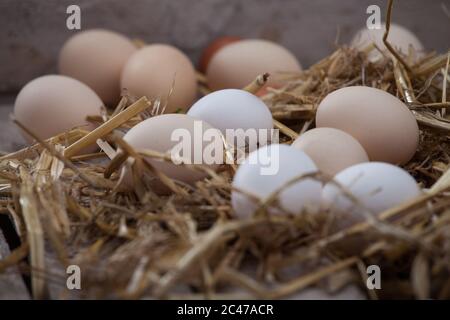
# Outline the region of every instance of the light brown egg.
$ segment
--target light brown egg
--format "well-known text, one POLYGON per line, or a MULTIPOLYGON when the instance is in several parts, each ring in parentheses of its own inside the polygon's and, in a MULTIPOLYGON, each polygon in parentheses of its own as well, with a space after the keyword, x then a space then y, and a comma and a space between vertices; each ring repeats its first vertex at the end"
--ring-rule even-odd
POLYGON ((59 57, 59 73, 69 76, 79 80, 89 86, 98 94, 105 104, 114 107, 118 103, 120 95, 120 78, 123 67, 131 55, 137 50, 133 43, 126 37, 118 33, 106 30, 98 29, 93 29, 77 33, 66 42, 60 52, 59 57))
MULTIPOLYGON (((187 145, 190 150, 190 155, 180 155, 192 163, 203 164, 213 169, 217 168, 217 164, 208 164, 204 161, 203 152, 210 142, 202 140, 203 134, 208 130, 214 130, 220 137, 220 131, 214 128, 207 123, 203 121, 184 114, 166 114, 150 118, 138 124, 128 131, 123 139, 130 144, 136 150, 146 149, 171 154, 176 146, 180 146, 181 139, 174 136, 176 130, 183 130, 190 135, 190 140, 186 140, 187 145)), ((189 184, 193 184, 197 181, 207 177, 206 172, 193 170, 185 166, 152 158, 145 159, 153 166, 169 177, 189 184)), ((168 190, 155 178, 153 186, 156 192, 161 193, 167 193, 168 190)), ((125 168, 122 174, 125 174, 126 184, 130 185, 132 178, 129 169, 125 168)))
POLYGON ((175 112, 180 109, 185 111, 193 102, 197 93, 197 83, 195 70, 190 60, 186 55, 176 48, 168 45, 160 44, 154 44, 142 48, 132 55, 125 66, 122 73, 121 80, 121 86, 137 97, 146 96, 150 99, 159 97, 165 100, 174 84, 173 91, 170 96, 165 113, 175 112))
POLYGON ((315 128, 304 133, 295 140, 292 146, 305 152, 315 163, 319 170, 330 176, 333 176, 342 170, 355 164, 369 161, 367 153, 358 141, 350 135, 343 131, 332 128, 315 128))
POLYGON ((275 43, 265 40, 249 39, 231 43, 224 47, 214 55, 209 63, 206 74, 207 78, 208 86, 213 90, 232 88, 243 88, 252 81, 260 74, 268 72, 272 75, 269 79, 269 85, 274 85, 280 81, 280 75, 276 73, 289 72, 297 72, 301 70, 300 64, 294 55, 285 48, 275 43))
POLYGON ((379 89, 361 86, 353 86, 336 90, 325 97, 318 107, 316 115, 316 127, 329 127, 339 129, 348 133, 358 140, 366 151, 371 161, 379 161, 397 164, 404 164, 412 158, 418 146, 419 136, 418 125, 414 116, 405 104, 396 97, 379 89))
MULTIPOLYGON (((99 115, 101 111, 102 101, 93 90, 83 83, 75 79, 69 77, 58 75, 46 75, 33 80, 23 87, 16 99, 14 109, 14 114, 17 119, 40 138, 45 139, 80 126, 88 131, 95 127, 86 121, 86 116, 91 115, 99 115)), ((27 140, 31 142, 31 137, 24 135, 27 140)))

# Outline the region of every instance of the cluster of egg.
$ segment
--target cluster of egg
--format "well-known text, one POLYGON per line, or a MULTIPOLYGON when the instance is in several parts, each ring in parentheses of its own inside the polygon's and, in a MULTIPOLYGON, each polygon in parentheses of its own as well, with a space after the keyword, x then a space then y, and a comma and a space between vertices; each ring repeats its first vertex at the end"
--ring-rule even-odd
MULTIPOLYGON (((399 166, 406 163, 413 157, 419 142, 419 129, 414 116, 405 104, 396 97, 384 91, 375 88, 360 86, 352 86, 336 90, 325 97, 318 106, 315 121, 316 127, 299 136, 291 145, 270 145, 254 151, 238 169, 233 181, 232 204, 237 215, 242 218, 247 218, 255 213, 257 208, 277 195, 275 203, 265 203, 269 208, 269 212, 275 214, 281 212, 296 214, 307 211, 312 212, 327 210, 340 215, 336 225, 342 226, 363 220, 366 214, 377 214, 420 195, 421 191, 413 177, 399 166), (316 178, 318 171, 334 179, 324 184, 316 178), (262 169, 271 166, 278 168, 277 174, 264 174, 262 169), (270 158, 270 162, 257 160, 270 158)), ((423 47, 417 38, 407 29, 394 24, 391 28, 388 40, 395 48, 403 54, 415 53, 414 60, 423 56, 423 47)), ((369 44, 374 43, 375 47, 369 54, 369 59, 374 63, 384 55, 389 54, 382 40, 385 29, 376 30, 362 29, 353 39, 351 45, 365 51, 369 44)))
POLYGON ((277 212, 281 211, 292 214, 298 214, 305 211, 316 212, 323 209, 346 215, 346 221, 355 221, 364 218, 364 213, 377 214, 420 194, 420 190, 413 177, 397 165, 406 163, 413 157, 419 142, 419 129, 414 116, 407 107, 396 97, 384 91, 375 88, 360 86, 353 86, 336 90, 325 97, 318 106, 315 121, 317 127, 300 135, 290 146, 273 144, 254 151, 238 169, 233 181, 234 191, 232 197, 232 203, 237 215, 244 218, 252 215, 261 203, 253 199, 267 200, 276 193, 278 197, 278 203, 273 203, 270 212, 277 212), (317 177, 317 172, 321 172, 334 180, 323 185, 317 177), (263 169, 269 167, 275 168, 274 174, 265 174, 263 169), (269 163, 260 159, 270 159, 269 163))
MULTIPOLYGON (((164 114, 145 120, 131 129, 123 138, 136 149, 149 149, 165 153, 177 143, 170 139, 174 129, 183 128, 194 134, 194 122, 203 120, 202 131, 215 128, 223 132, 228 128, 272 128, 271 113, 265 104, 250 93, 237 89, 246 85, 261 73, 278 71, 297 72, 301 68, 295 57, 286 49, 270 41, 221 38, 206 48, 199 67, 207 76, 209 85, 213 90, 222 89, 201 99, 193 105, 197 97, 197 76, 193 64, 185 54, 175 47, 164 44, 152 44, 139 47, 128 38, 118 33, 101 29, 93 29, 77 33, 66 41, 59 54, 58 75, 46 75, 33 80, 24 86, 16 98, 14 111, 16 119, 42 140, 77 127, 92 131, 95 125, 86 121, 89 115, 100 116, 103 106, 115 106, 118 102, 122 91, 126 90, 129 95, 137 97, 145 96, 150 99, 160 98, 165 106, 164 114), (245 117, 236 117, 237 113, 245 117)), ((174 179, 187 183, 192 183, 205 177, 204 173, 188 170, 183 167, 149 158, 149 162, 157 169, 174 179)), ((158 191, 167 191, 156 178, 154 188, 158 191)), ((130 182, 129 170, 124 169, 124 182, 130 182)), ((25 135, 30 142, 33 138, 25 135)))
MULTIPOLYGON (((60 51, 58 64, 59 74, 40 77, 28 83, 20 92, 15 102, 15 117, 41 138, 47 138, 76 127, 85 127, 88 131, 93 127, 85 121, 87 115, 100 115, 102 105, 114 106, 118 103, 121 92, 125 90, 132 96, 138 97, 145 96, 150 99, 160 98, 165 106, 165 113, 184 112, 190 107, 197 97, 197 76, 193 64, 185 54, 175 47, 164 44, 150 44, 139 48, 128 38, 118 33, 101 29, 94 29, 80 32, 68 39, 60 51), (51 123, 47 120, 50 115, 53 119, 51 123)), ((300 66, 295 57, 286 49, 272 42, 261 40, 245 40, 225 37, 211 44, 205 51, 200 63, 201 70, 206 73, 209 87, 213 90, 229 88, 240 88, 251 82, 259 73, 277 71, 294 72, 300 70, 300 66)))
MULTIPOLYGON (((164 114, 145 120, 128 131, 124 138, 133 148, 168 152, 177 143, 170 138, 174 129, 183 128, 194 134, 194 121, 202 121, 202 130, 214 129, 224 133, 228 129, 273 129, 273 123, 270 110, 259 97, 239 89, 250 83, 260 73, 301 72, 301 65, 287 49, 266 40, 245 40, 233 37, 221 38, 206 49, 200 63, 200 70, 205 73, 209 87, 214 91, 194 103, 197 96, 197 79, 194 67, 186 55, 171 45, 153 44, 138 48, 127 38, 114 32, 103 30, 89 30, 78 33, 67 41, 60 52, 59 61, 60 75, 47 75, 31 81, 20 91, 15 104, 15 117, 41 138, 47 138, 76 127, 85 126, 88 130, 94 127, 86 121, 86 115, 100 115, 102 105, 112 106, 116 104, 123 88, 136 97, 160 98, 167 106, 164 114)), ((414 117, 406 106, 395 97, 381 90, 365 87, 350 87, 337 90, 326 97, 317 108, 316 128, 301 135, 291 146, 274 144, 253 151, 238 169, 233 180, 232 203, 237 216, 244 218, 252 214, 258 205, 247 195, 251 194, 263 200, 295 177, 314 174, 317 170, 334 177, 335 183, 324 185, 311 177, 291 182, 289 186, 279 191, 278 204, 283 211, 295 214, 308 210, 317 211, 324 206, 333 206, 342 211, 351 212, 355 201, 350 201, 348 194, 358 199, 369 211, 377 213, 417 195, 420 191, 412 177, 397 165, 405 163, 413 156, 418 144, 418 128, 414 117), (257 160, 264 155, 269 155, 270 160, 277 162, 278 171, 270 175, 261 175, 261 164, 257 160)), ((174 179, 190 184, 205 177, 205 173, 193 171, 177 165, 149 158, 149 162, 157 169, 174 179)), ((274 87, 282 85, 275 75, 267 85, 274 87)), ((155 177, 155 190, 167 191, 155 177)), ((130 180, 129 172, 126 167, 122 172, 130 180)), ((362 42, 355 42, 355 46, 360 46, 362 42)), ((280 209, 271 209, 275 214, 280 209)))
POLYGON ((86 115, 100 115, 102 105, 115 106, 118 102, 122 89, 127 89, 132 96, 146 96, 150 98, 160 97, 163 101, 174 83, 174 90, 167 105, 167 112, 173 111, 177 108, 185 109, 194 101, 197 91, 195 70, 189 59, 179 50, 169 45, 155 44, 138 49, 130 39, 115 32, 99 29, 92 29, 75 34, 65 43, 60 52, 58 67, 60 75, 49 75, 38 78, 27 84, 18 95, 15 105, 15 117, 41 138, 47 138, 75 127, 86 126, 88 130, 92 128, 86 121, 86 115), (47 120, 50 115, 53 119, 51 123, 47 120))

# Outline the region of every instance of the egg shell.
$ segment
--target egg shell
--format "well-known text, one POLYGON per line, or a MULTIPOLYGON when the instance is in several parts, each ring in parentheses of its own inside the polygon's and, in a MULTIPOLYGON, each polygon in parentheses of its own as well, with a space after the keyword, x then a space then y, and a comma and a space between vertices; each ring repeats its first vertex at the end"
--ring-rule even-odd
MULTIPOLYGON (((416 35, 406 28, 397 24, 391 23, 389 33, 387 40, 397 51, 403 53, 404 55, 408 55, 410 46, 415 49, 415 58, 416 60, 424 56, 424 48, 421 42, 416 35)), ((383 37, 386 29, 384 22, 381 29, 369 29, 366 27, 361 29, 354 37, 351 42, 352 47, 362 50, 369 46, 372 43, 387 54, 390 54, 383 41, 383 37)), ((376 48, 369 53, 369 59, 374 62, 381 58, 383 55, 376 48)))
POLYGON ((121 84, 122 88, 127 89, 129 93, 137 97, 146 96, 151 99, 160 98, 165 102, 173 86, 173 91, 170 96, 165 112, 169 113, 187 109, 192 103, 196 97, 197 91, 197 82, 195 70, 191 62, 187 56, 175 47, 163 44, 153 44, 140 49, 131 56, 123 69, 121 79, 121 84))
MULTIPOLYGON (((268 197, 291 180, 306 174, 317 172, 317 168, 314 163, 304 152, 286 145, 272 144, 258 149, 249 154, 248 158, 240 165, 233 179, 232 186, 238 190, 232 192, 232 205, 237 217, 245 219, 251 217, 258 206, 253 197, 257 197, 262 201, 267 200, 268 197)), ((285 188, 278 196, 279 204, 284 211, 293 214, 298 214, 304 211, 316 212, 320 206, 321 190, 321 183, 311 178, 306 178, 300 180, 285 188)), ((281 211, 274 208, 268 211, 272 214, 277 214, 281 211)))
MULTIPOLYGON (((86 130, 92 130, 95 126, 86 121, 87 115, 100 115, 103 103, 96 93, 85 84, 75 79, 69 77, 58 75, 47 75, 35 79, 24 86, 17 96, 14 107, 14 114, 17 120, 18 120, 40 138, 45 139, 75 128, 80 127, 86 130)), ((24 137, 31 143, 32 138, 24 133, 24 137)))
POLYGON ((419 138, 419 130, 415 117, 405 104, 393 95, 379 89, 361 86, 353 86, 336 90, 325 97, 318 107, 316 115, 316 127, 329 127, 339 129, 348 133, 358 140, 366 151, 371 161, 379 161, 397 164, 404 164, 412 158, 418 146, 419 138))
MULTIPOLYGON (((166 114, 149 118, 141 122, 128 131, 125 135, 123 139, 128 143, 136 150, 144 149, 156 151, 163 153, 169 153, 180 141, 171 138, 174 131, 178 129, 184 129, 188 130, 191 137, 190 146, 191 144, 191 156, 187 159, 194 163, 195 150, 200 144, 202 152, 209 142, 203 141, 200 136, 195 136, 194 129, 196 123, 202 125, 201 135, 208 129, 216 130, 212 126, 205 122, 184 114, 166 114)), ((147 161, 155 168, 171 178, 189 184, 193 184, 197 181, 207 177, 206 172, 194 170, 185 166, 180 165, 153 158, 146 158, 147 161)), ((156 193, 167 193, 168 189, 156 180, 154 185, 156 193)), ((125 176, 125 184, 131 185, 132 181, 131 175, 128 169, 124 168, 123 173, 125 176)), ((217 164, 204 164, 214 170, 217 168, 217 164)))
POLYGON ((280 82, 278 73, 283 72, 298 72, 302 70, 300 64, 294 55, 285 48, 275 43, 269 41, 256 39, 249 39, 231 43, 224 47, 213 56, 208 66, 206 74, 208 85, 212 90, 217 90, 231 88, 243 88, 255 79, 259 75, 267 72, 272 75, 269 79, 269 85, 273 85, 280 82))
POLYGON ((118 103, 121 91, 120 80, 122 70, 126 62, 133 53, 137 50, 133 43, 126 37, 118 33, 101 29, 92 29, 77 33, 68 39, 62 48, 59 55, 59 73, 72 77, 86 84, 94 90, 100 97, 106 105, 114 106, 118 103))
POLYGON ((322 195, 323 203, 324 207, 338 214, 345 214, 341 217, 346 221, 340 221, 341 226, 364 220, 367 214, 374 214, 375 215, 416 197, 421 193, 420 189, 412 176, 407 172, 401 168, 391 164, 379 162, 370 162, 366 163, 357 164, 346 169, 337 174, 334 179, 339 185, 344 187, 361 205, 356 203, 347 197, 343 189, 333 183, 329 183, 324 187, 322 195))
POLYGON ((246 91, 238 89, 225 89, 210 93, 199 100, 191 107, 187 113, 189 115, 203 120, 220 130, 224 134, 226 134, 226 129, 265 129, 269 130, 273 128, 273 122, 271 113, 269 109, 263 101, 254 95, 246 91))
POLYGON ((199 66, 199 71, 204 72, 202 73, 206 72, 208 66, 210 61, 215 54, 224 47, 230 44, 241 40, 241 38, 240 37, 232 36, 223 36, 218 38, 208 45, 205 50, 204 50, 200 59, 199 66))
POLYGON ((319 170, 332 177, 340 171, 355 164, 369 161, 367 153, 358 141, 350 135, 340 130, 332 128, 315 128, 302 134, 293 142, 292 146, 305 152, 314 162, 317 166, 319 170))

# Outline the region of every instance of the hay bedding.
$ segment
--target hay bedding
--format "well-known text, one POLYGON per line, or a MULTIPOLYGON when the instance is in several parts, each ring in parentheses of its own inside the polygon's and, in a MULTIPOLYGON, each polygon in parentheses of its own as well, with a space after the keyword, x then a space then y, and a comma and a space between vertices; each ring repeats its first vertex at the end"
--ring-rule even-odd
MULTIPOLYGON (((217 172, 209 171, 210 177, 191 187, 173 181, 155 170, 143 159, 143 155, 169 160, 167 156, 150 150, 133 150, 120 138, 120 134, 145 118, 161 112, 159 101, 137 100, 125 95, 114 112, 91 120, 103 125, 94 135, 81 129, 75 129, 25 149, 0 157, 0 213, 11 217, 22 240, 22 245, 0 262, 0 273, 16 264, 31 276, 34 298, 48 298, 48 284, 52 283, 65 288, 65 277, 56 277, 46 263, 46 252, 53 252, 62 267, 77 263, 82 271, 82 290, 76 293, 83 298, 283 298, 302 292, 313 286, 332 294, 349 284, 360 287, 371 298, 450 298, 450 172, 448 168, 450 152, 450 121, 446 111, 450 106, 448 87, 449 55, 429 54, 414 65, 414 51, 407 56, 387 55, 376 63, 368 63, 367 54, 373 47, 361 52, 341 46, 334 53, 300 74, 285 74, 286 85, 280 89, 271 89, 263 98, 272 110, 276 125, 282 131, 282 143, 289 143, 298 135, 314 126, 315 109, 322 98, 332 91, 349 85, 365 85, 383 89, 399 97, 411 108, 421 126, 420 147, 414 158, 404 166, 426 191, 424 195, 381 214, 379 219, 371 219, 340 231, 332 231, 333 215, 328 213, 270 217, 265 210, 267 203, 263 203, 252 219, 245 221, 236 220, 230 204, 231 181, 235 167, 225 165, 217 172), (118 168, 128 156, 134 158, 133 172, 135 185, 135 192, 123 192, 120 187, 118 168), (366 289, 366 267, 372 264, 380 266, 382 273, 382 290, 366 289), (98 138, 104 151, 95 154, 63 156, 63 146, 78 150, 98 138), (148 179, 156 174, 174 192, 169 196, 157 196, 148 186, 148 179), (124 151, 117 155, 113 151, 119 147, 124 151)), ((246 89, 254 91, 263 85, 267 77, 259 77, 246 89)), ((193 166, 192 170, 207 170, 200 166, 193 166)), ((327 180, 317 174, 316 179, 327 180)))

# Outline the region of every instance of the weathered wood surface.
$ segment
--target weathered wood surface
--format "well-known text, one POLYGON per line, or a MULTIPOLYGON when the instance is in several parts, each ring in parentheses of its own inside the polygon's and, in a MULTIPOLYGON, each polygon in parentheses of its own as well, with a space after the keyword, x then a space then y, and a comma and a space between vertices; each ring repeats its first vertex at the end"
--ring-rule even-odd
MULTIPOLYGON (((0 101, 0 151, 13 151, 23 143, 22 137, 19 136, 18 132, 9 121, 9 114, 13 111, 12 103, 13 99, 10 97, 3 97, 0 101)), ((0 300, 7 299, 29 299, 30 297, 28 290, 25 285, 21 276, 16 268, 11 268, 3 273, 0 273, 0 300)), ((10 254, 10 251, 1 229, 0 230, 0 261, 10 254)))
MULTIPOLYGON (((18 149, 18 147, 22 146, 24 141, 14 126, 9 120, 9 115, 13 110, 13 97, 2 97, 0 100, 0 151, 9 152, 18 149)), ((28 290, 21 276, 16 268, 11 268, 3 273, 0 273, 0 300, 9 299, 29 299, 30 297, 28 290)), ((1 229, 0 230, 0 261, 10 254, 10 251, 1 229)))
POLYGON ((10 120, 10 115, 13 111, 14 96, 0 96, 0 152, 12 152, 18 150, 24 146, 25 142, 18 129, 10 120))
MULTIPOLYGON (((28 299, 30 298, 28 290, 24 283, 23 279, 16 268, 10 268, 0 274, 0 300, 11 299, 28 299)), ((0 260, 4 259, 4 258, 10 254, 10 251, 3 234, 0 229, 0 260)))

